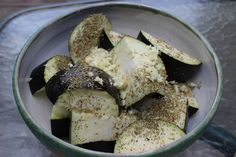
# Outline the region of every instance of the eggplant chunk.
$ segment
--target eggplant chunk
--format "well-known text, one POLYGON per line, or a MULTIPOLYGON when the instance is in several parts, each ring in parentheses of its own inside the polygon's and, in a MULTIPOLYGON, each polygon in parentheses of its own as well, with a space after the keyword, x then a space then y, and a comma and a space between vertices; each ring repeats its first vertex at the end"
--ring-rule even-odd
POLYGON ((152 99, 151 104, 146 110, 142 112, 142 118, 146 120, 162 120, 173 124, 179 127, 180 129, 185 130, 186 126, 187 114, 188 105, 187 104, 187 99, 183 97, 179 96, 171 97, 166 97, 166 96, 158 100, 156 99, 152 99))
MULTIPOLYGON (((79 112, 75 110, 72 110, 71 129, 71 143, 75 145, 79 145, 92 142, 105 141, 115 141, 124 130, 139 119, 138 116, 126 113, 123 113, 118 116, 111 116, 111 114, 114 114, 114 111, 111 112, 110 115, 105 115, 103 114, 99 115, 98 113, 90 112, 79 112)), ((108 112, 110 110, 108 110, 104 112, 108 112)))
POLYGON ((71 123, 71 144, 79 145, 92 142, 103 141, 114 141, 121 132, 131 124, 135 122, 138 118, 138 116, 124 112, 119 115, 119 111, 118 107, 115 102, 114 98, 107 93, 103 91, 88 90, 84 89, 80 92, 76 91, 71 91, 67 95, 63 94, 64 98, 60 96, 55 106, 62 106, 68 109, 68 102, 72 107, 68 110, 71 110, 72 114, 71 123), (65 101, 58 102, 61 99, 65 101))
POLYGON ((95 142, 91 142, 83 144, 76 145, 78 146, 82 148, 83 148, 96 151, 103 152, 113 153, 115 144, 115 141, 99 141, 95 142))
POLYGON ((193 91, 192 91, 194 87, 191 86, 192 83, 188 84, 180 83, 176 83, 176 82, 170 86, 166 86, 166 90, 165 90, 167 95, 171 95, 172 93, 172 96, 174 92, 175 95, 180 95, 185 98, 187 99, 188 111, 188 116, 190 117, 198 111, 199 107, 199 105, 196 99, 193 94, 193 91))
POLYGON ((116 118, 116 122, 114 127, 113 129, 113 133, 114 139, 117 139, 122 132, 128 127, 135 122, 140 119, 140 116, 134 114, 130 114, 126 112, 122 112, 119 116, 119 117, 116 118))
POLYGON ((64 56, 57 55, 50 58, 36 67, 31 73, 30 77, 31 79, 29 82, 30 89, 32 94, 33 94, 45 86, 45 85, 50 78, 59 71, 65 69, 69 67, 69 66, 72 62, 70 58, 65 56, 64 56))
POLYGON ((154 37, 146 32, 142 31, 141 30, 137 38, 148 45, 151 45, 156 47, 161 51, 161 55, 160 56, 162 59, 166 68, 169 82, 170 81, 174 80, 178 82, 185 82, 192 78, 193 76, 200 67, 201 63, 199 60, 193 57, 188 54, 181 51, 171 45, 165 41, 159 38, 154 37))
POLYGON ((109 51, 115 46, 117 45, 120 40, 124 37, 124 35, 113 31, 104 30, 103 29, 102 34, 100 38, 100 41, 98 47, 98 48, 102 48, 109 51))
POLYGON ((113 116, 118 116, 119 110, 118 106, 116 103, 114 98, 109 94, 106 91, 89 89, 75 89, 73 90, 69 90, 65 92, 61 95, 58 98, 54 106, 60 106, 65 108, 70 111, 74 111, 81 112, 89 113, 91 112, 96 115, 113 116))
POLYGON ((124 36, 121 40, 110 52, 97 53, 96 51, 92 51, 90 55, 86 57, 85 61, 91 66, 101 69, 109 74, 112 78, 114 83, 113 85, 119 89, 121 100, 122 98, 122 106, 128 107, 140 100, 147 95, 153 93, 160 93, 162 96, 162 90, 165 85, 167 76, 164 65, 162 61, 159 57, 156 49, 146 45, 138 40, 128 36, 124 36))
POLYGON ((59 72, 50 79, 46 85, 46 93, 50 101, 54 104, 59 96, 65 92, 66 90, 81 89, 85 88, 88 89, 98 89, 102 90, 102 89, 106 91, 115 98, 117 104, 119 105, 120 103, 120 97, 118 89, 114 86, 113 85, 111 77, 105 72, 104 71, 94 67, 88 66, 84 64, 77 64, 77 65, 65 70, 63 70, 59 72))
POLYGON ((195 97, 188 97, 187 101, 188 99, 188 112, 190 118, 192 116, 198 111, 199 107, 199 106, 195 97))
POLYGON ((116 142, 115 146, 114 153, 128 154, 129 153, 140 153, 152 150, 155 150, 165 146, 179 139, 186 134, 180 129, 174 125, 170 123, 158 120, 159 121, 150 121, 140 120, 138 121, 137 121, 131 125, 125 130, 121 134, 116 142))
POLYGON ((85 58, 90 52, 93 48, 98 46, 102 32, 103 29, 107 30, 111 30, 112 27, 111 24, 106 16, 102 14, 94 14, 90 16, 89 16, 83 20, 80 24, 76 26, 71 35, 69 41, 69 51, 72 59, 75 64, 83 62, 85 58))
POLYGON ((113 116, 109 116, 103 115, 105 116, 99 116, 92 113, 79 112, 75 111, 72 110, 71 127, 71 134, 70 132, 71 140, 71 144, 77 145, 79 144, 83 144, 91 142, 102 141, 113 141, 113 131, 112 131, 116 121, 116 118, 113 116))
POLYGON ((67 137, 69 136, 70 122, 70 117, 71 113, 64 107, 56 105, 54 105, 52 111, 50 120, 51 122, 51 131, 54 136, 59 137, 67 137))
POLYGON ((70 132, 71 143, 75 145, 79 145, 92 142, 103 141, 113 141, 113 129, 115 125, 116 121, 116 117, 118 117, 119 111, 118 107, 113 97, 104 91, 89 90, 84 89, 79 91, 77 90, 72 91, 66 95, 63 93, 64 98, 60 96, 56 104, 60 106, 67 105, 65 106, 71 105, 70 111, 72 112, 71 117, 71 134, 70 132), (58 102, 61 98, 65 102, 61 101, 60 103, 58 102))

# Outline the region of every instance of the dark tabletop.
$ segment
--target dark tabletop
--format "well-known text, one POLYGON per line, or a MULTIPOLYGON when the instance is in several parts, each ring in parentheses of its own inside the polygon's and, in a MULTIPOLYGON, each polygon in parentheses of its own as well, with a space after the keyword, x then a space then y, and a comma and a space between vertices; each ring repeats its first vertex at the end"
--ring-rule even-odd
MULTIPOLYGON (((142 0, 137 2, 146 4, 168 12, 177 16, 196 28, 209 40, 219 57, 222 66, 224 79, 224 88, 222 101, 213 121, 233 134, 236 135, 236 95, 235 97, 236 89, 236 12, 236 1, 222 0, 173 0, 169 1, 165 0, 142 0)), ((69 9, 63 8, 56 8, 52 9, 37 10, 25 13, 12 19, 0 29, 0 114, 0 156, 15 157, 50 157, 54 156, 51 152, 46 149, 32 134, 26 126, 18 112, 15 103, 12 92, 11 83, 11 79, 13 67, 16 57, 20 50, 20 49, 28 38, 39 27, 46 22, 60 15, 67 13, 69 9)), ((178 156, 191 156, 195 157, 208 156, 214 156, 219 157, 223 155, 209 145, 199 140, 178 156)), ((9 1, 0 1, 0 18, 2 19, 8 12, 3 11, 4 7, 9 1)), ((70 6, 70 11, 79 8, 78 6, 70 6)), ((45 1, 41 0, 37 1, 33 1, 41 5, 45 1)), ((28 6, 34 5, 31 1, 27 1, 28 6)), ((18 7, 18 9, 12 10, 9 12, 13 12, 22 7, 18 7)), ((47 1, 51 3, 53 1, 47 1)))

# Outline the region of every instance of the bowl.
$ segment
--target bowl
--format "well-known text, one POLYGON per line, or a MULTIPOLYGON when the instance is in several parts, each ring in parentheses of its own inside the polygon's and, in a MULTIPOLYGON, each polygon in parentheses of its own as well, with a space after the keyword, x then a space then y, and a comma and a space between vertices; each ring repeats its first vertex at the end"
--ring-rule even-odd
POLYGON ((184 137, 169 145, 160 149, 138 154, 125 154, 122 156, 156 156, 171 156, 180 152, 189 146, 199 137, 211 120, 217 109, 222 93, 222 74, 220 64, 217 57, 212 48, 205 38, 196 30, 184 22, 174 16, 159 10, 146 6, 138 4, 116 2, 109 2, 90 5, 60 18, 41 27, 26 43, 22 49, 16 61, 13 76, 13 90, 17 106, 26 124, 38 139, 51 150, 63 156, 75 157, 80 156, 86 157, 93 156, 112 156, 117 157, 121 154, 103 153, 85 149, 72 145, 67 142, 52 135, 50 131, 50 114, 52 109, 52 105, 43 93, 36 96, 32 96, 27 81, 33 68, 51 56, 58 54, 69 55, 68 50, 68 39, 74 27, 84 18, 93 13, 103 13, 108 16, 112 23, 115 31, 122 32, 136 37, 141 29, 146 31, 155 36, 159 36, 178 48, 196 57, 202 61, 202 66, 195 77, 189 81, 196 82, 201 82, 201 88, 193 91, 200 105, 200 109, 189 121, 187 128, 187 133, 184 137))

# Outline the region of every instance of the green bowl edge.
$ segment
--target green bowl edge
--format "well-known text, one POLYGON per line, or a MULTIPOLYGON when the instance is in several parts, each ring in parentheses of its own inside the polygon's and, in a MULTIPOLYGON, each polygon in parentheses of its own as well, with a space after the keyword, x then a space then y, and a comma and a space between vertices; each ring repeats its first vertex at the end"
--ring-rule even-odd
POLYGON ((13 91, 15 99, 18 109, 20 113, 27 125, 38 139, 44 144, 53 150, 57 151, 61 149, 66 155, 70 155, 74 156, 78 155, 87 156, 99 156, 103 157, 107 156, 130 156, 134 157, 143 156, 156 156, 154 157, 163 156, 170 156, 176 154, 180 152, 193 143, 201 134, 205 129, 212 119, 219 105, 221 99, 223 88, 223 77, 221 68, 219 60, 216 54, 211 46, 207 40, 203 36, 200 32, 191 26, 184 22, 179 18, 169 14, 163 11, 141 4, 134 3, 114 2, 110 2, 104 3, 95 4, 84 7, 78 10, 82 10, 94 7, 111 6, 118 6, 140 8, 144 10, 150 11, 156 14, 160 14, 171 18, 179 22, 197 36, 204 43, 215 63, 216 70, 218 77, 217 83, 218 83, 216 96, 210 111, 206 116, 204 120, 197 127, 187 134, 182 138, 171 144, 158 150, 151 151, 143 153, 137 154, 121 154, 105 153, 93 151, 74 146, 54 136, 49 132, 41 128, 33 119, 27 111, 23 104, 22 99, 21 101, 18 85, 18 75, 21 61, 32 42, 37 39, 41 32, 50 25, 69 16, 79 11, 72 12, 62 16, 54 20, 49 22, 43 26, 38 29, 27 41, 24 46, 21 50, 16 60, 14 67, 12 81, 13 91))

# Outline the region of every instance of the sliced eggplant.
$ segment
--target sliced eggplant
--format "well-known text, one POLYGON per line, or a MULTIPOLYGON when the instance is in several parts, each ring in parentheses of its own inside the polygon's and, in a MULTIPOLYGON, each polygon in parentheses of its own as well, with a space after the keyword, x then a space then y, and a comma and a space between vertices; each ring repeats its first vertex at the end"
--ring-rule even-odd
POLYGON ((102 48, 109 51, 115 46, 117 45, 120 40, 124 37, 124 35, 113 31, 104 30, 103 29, 102 34, 100 38, 100 41, 98 47, 98 48, 102 48))
POLYGON ((144 31, 140 31, 140 32, 137 38, 148 45, 151 45, 156 47, 161 51, 161 55, 160 56, 162 59, 166 68, 169 82, 170 81, 174 80, 178 82, 185 82, 192 78, 193 76, 200 67, 201 63, 201 61, 200 61, 194 57, 190 56, 190 55, 179 50, 160 38, 157 38, 151 35, 144 31))
POLYGON ((69 41, 69 51, 72 59, 75 64, 79 63, 84 62, 85 57, 90 54, 91 49, 92 49, 98 46, 102 32, 103 28, 105 30, 111 30, 112 27, 111 24, 106 16, 102 14, 94 14, 90 16, 89 16, 83 20, 80 24, 76 26, 71 35, 69 41))
POLYGON ((187 99, 188 109, 188 116, 190 117, 198 111, 199 107, 199 106, 195 97, 194 96, 192 91, 194 87, 193 87, 188 84, 179 83, 175 83, 173 86, 175 90, 175 93, 181 95, 187 99))
POLYGON ((141 115, 128 112, 124 111, 122 112, 121 112, 119 116, 116 118, 116 122, 114 127, 113 130, 113 136, 115 140, 116 140, 123 131, 132 124, 141 118, 141 115))
POLYGON ((116 142, 115 146, 114 153, 128 154, 129 153, 140 153, 152 150, 155 150, 165 146, 177 140, 186 134, 180 129, 174 125, 170 123, 158 120, 156 121, 151 121, 139 120, 131 125, 125 130, 121 134, 116 142))
MULTIPOLYGON (((79 112, 75 110, 72 110, 71 133, 71 143, 76 145, 80 144, 79 145, 87 143, 87 144, 91 143, 96 144, 96 142, 103 141, 105 142, 110 141, 115 141, 124 130, 139 119, 140 118, 136 115, 127 113, 121 113, 118 117, 114 115, 118 113, 110 110, 110 114, 111 115, 100 114, 97 112, 79 112)), ((109 112, 106 108, 107 111, 104 112, 109 112)))
POLYGON ((68 137, 69 135, 70 124, 70 120, 71 112, 66 109, 66 108, 62 106, 54 105, 52 111, 50 120, 51 122, 51 130, 53 135, 57 137, 68 137))
POLYGON ((70 135, 71 137, 71 144, 77 145, 79 144, 83 144, 91 142, 102 141, 112 141, 114 140, 113 135, 113 128, 115 124, 116 120, 116 117, 112 116, 100 115, 96 115, 92 113, 79 112, 75 111, 72 110, 71 127, 71 131, 70 135))
POLYGON ((70 135, 71 139, 71 143, 75 145, 79 145, 92 142, 103 141, 113 141, 114 137, 113 136, 113 129, 116 122, 116 118, 119 114, 119 110, 117 105, 113 97, 104 91, 80 89, 80 91, 76 90, 72 91, 67 91, 71 93, 61 95, 55 105, 65 106, 71 105, 70 109, 72 113, 71 122, 71 131, 70 135), (61 102, 57 102, 60 100, 62 100, 61 102))
POLYGON ((33 94, 44 87, 48 80, 55 74, 59 71, 65 69, 69 67, 69 66, 72 62, 70 58, 65 56, 64 56, 57 55, 50 58, 38 66, 31 72, 29 84, 32 95, 33 94))
POLYGON ((158 100, 156 99, 152 99, 151 104, 146 110, 142 112, 142 118, 146 120, 162 120, 173 124, 179 127, 180 129, 185 130, 186 126, 187 114, 188 105, 187 103, 187 99, 183 97, 179 96, 171 97, 166 97, 166 96, 158 100))
POLYGON ((188 97, 188 111, 189 117, 193 116, 199 109, 199 106, 195 97, 188 97))
POLYGON ((119 90, 122 101, 122 105, 126 107, 130 106, 134 103, 140 100, 145 96, 151 93, 161 93, 166 81, 166 77, 167 77, 164 65, 162 61, 158 55, 158 51, 149 46, 148 46, 134 38, 128 36, 124 36, 121 40, 109 53, 103 53, 102 57, 94 52, 93 52, 88 56, 86 58, 86 62, 90 65, 101 69, 106 72, 112 77, 114 84, 119 90))
POLYGON ((96 115, 103 116, 112 116, 117 117, 119 112, 119 109, 114 98, 109 94, 106 91, 89 89, 76 89, 72 90, 68 90, 59 96, 55 104, 55 106, 60 106, 65 108, 70 111, 74 111, 87 113, 91 113, 91 112, 96 115))
POLYGON ((87 149, 97 151, 104 152, 113 153, 115 144, 115 141, 99 141, 95 142, 91 142, 83 144, 81 144, 77 145, 77 146, 87 149))
POLYGON ((111 77, 105 72, 104 71, 94 67, 88 66, 84 64, 77 64, 77 65, 65 70, 63 70, 59 72, 50 79, 46 85, 46 93, 51 102, 54 104, 59 96, 68 90, 79 89, 84 89, 82 88, 91 89, 98 89, 107 91, 108 93, 114 97, 118 105, 121 104, 120 101, 120 97, 118 89, 114 86, 113 85, 111 77))

